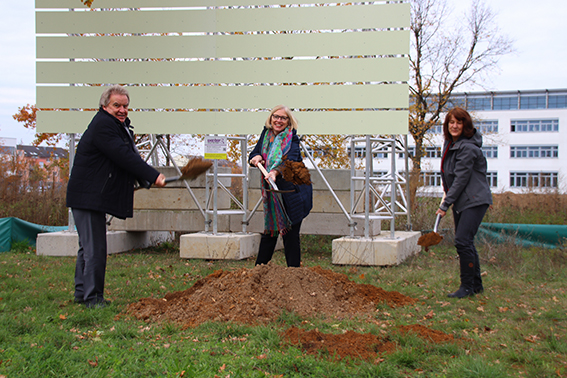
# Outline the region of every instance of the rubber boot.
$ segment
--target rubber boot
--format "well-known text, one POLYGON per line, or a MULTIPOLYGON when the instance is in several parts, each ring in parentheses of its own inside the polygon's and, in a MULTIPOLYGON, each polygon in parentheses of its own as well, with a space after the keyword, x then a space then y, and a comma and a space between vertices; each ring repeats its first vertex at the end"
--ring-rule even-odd
POLYGON ((462 298, 474 295, 474 291, 473 289, 474 285, 475 265, 475 258, 464 258, 461 256, 459 260, 460 262, 460 272, 461 283, 460 287, 456 292, 448 294, 448 297, 453 298, 462 298))
POLYGON ((474 294, 484 293, 483 292, 484 290, 482 282, 480 266, 479 258, 478 253, 477 253, 475 257, 475 268, 474 281, 473 290, 474 294))

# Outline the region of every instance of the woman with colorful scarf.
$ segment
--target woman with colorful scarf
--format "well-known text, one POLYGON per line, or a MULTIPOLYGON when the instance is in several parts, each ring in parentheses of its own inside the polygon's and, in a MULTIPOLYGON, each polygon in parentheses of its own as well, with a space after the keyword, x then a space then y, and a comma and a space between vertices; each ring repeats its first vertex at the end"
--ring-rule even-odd
POLYGON ((297 122, 290 109, 284 105, 279 105, 271 110, 259 140, 254 149, 249 156, 250 165, 255 166, 262 165, 269 174, 262 180, 262 195, 264 208, 265 228, 261 240, 256 265, 268 263, 272 258, 279 234, 282 235, 285 251, 286 262, 288 267, 299 267, 301 262, 300 237, 300 229, 302 221, 309 213, 312 207, 312 184, 297 185, 282 178, 281 170, 285 160, 296 161, 302 161, 297 133, 297 122), (277 188, 283 193, 275 193, 270 190, 269 179, 275 181, 277 188))

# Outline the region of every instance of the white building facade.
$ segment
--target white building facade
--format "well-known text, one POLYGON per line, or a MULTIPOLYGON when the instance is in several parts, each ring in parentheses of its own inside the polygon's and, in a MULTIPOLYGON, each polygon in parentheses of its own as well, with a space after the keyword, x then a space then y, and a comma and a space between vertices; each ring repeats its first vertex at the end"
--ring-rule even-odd
MULTIPOLYGON (((529 191, 555 191, 566 192, 567 185, 567 89, 526 91, 458 93, 451 97, 451 107, 459 106, 468 110, 473 117, 475 126, 483 135, 483 151, 487 159, 488 167, 488 179, 493 192, 497 193, 507 191, 519 193, 529 191)), ((441 193, 441 178, 440 174, 441 152, 443 144, 442 123, 432 130, 425 152, 427 157, 422 160, 422 174, 425 185, 420 190, 425 193, 437 194, 441 193)), ((388 154, 374 153, 374 172, 379 175, 390 170, 391 163, 388 154)), ((398 154, 396 164, 398 172, 404 170, 403 154, 398 154)), ((415 149, 411 135, 408 139, 410 155, 415 149)))

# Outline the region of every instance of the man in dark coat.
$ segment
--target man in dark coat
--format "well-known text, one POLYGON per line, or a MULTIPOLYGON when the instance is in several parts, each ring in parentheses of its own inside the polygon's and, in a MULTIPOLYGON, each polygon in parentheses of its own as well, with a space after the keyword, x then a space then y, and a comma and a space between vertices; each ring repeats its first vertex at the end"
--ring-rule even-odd
POLYGON ((104 300, 104 286, 107 254, 106 235, 106 213, 121 219, 133 216, 133 194, 136 181, 146 186, 153 184, 158 187, 165 187, 165 176, 146 163, 139 155, 134 143, 132 127, 128 117, 129 95, 126 89, 120 86, 113 86, 106 89, 101 96, 99 110, 82 136, 78 145, 67 189, 67 207, 71 207, 79 238, 79 248, 77 258, 75 276, 75 302, 84 304, 88 307, 103 307, 110 302, 104 300))

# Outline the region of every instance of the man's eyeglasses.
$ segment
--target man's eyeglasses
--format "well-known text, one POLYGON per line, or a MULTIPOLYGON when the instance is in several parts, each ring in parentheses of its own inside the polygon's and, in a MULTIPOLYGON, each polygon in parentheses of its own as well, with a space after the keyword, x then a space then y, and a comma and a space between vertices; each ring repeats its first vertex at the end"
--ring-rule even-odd
POLYGON ((281 116, 274 114, 272 114, 272 116, 275 120, 288 121, 289 119, 289 117, 285 116, 281 116))

